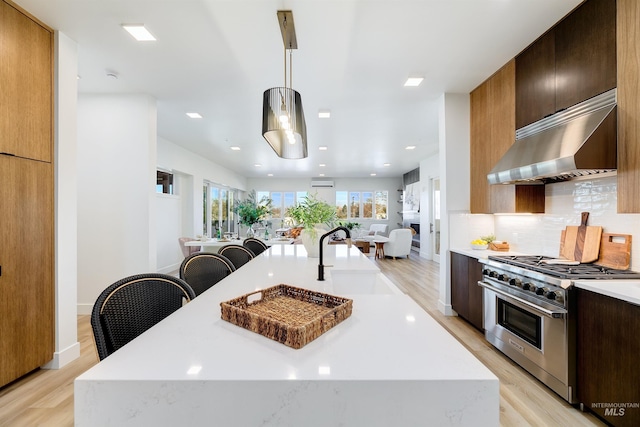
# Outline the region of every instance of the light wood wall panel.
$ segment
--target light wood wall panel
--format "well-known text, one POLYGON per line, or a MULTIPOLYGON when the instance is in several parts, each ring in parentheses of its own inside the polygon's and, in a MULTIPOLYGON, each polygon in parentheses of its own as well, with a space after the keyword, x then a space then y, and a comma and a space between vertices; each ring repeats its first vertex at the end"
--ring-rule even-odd
POLYGON ((7 153, 21 157, 52 162, 53 99, 53 76, 52 72, 53 58, 53 39, 51 31, 24 14, 10 3, 0 0, 0 80, 1 84, 0 97, 0 152, 7 153))
POLYGON ((640 213, 640 2, 636 0, 617 0, 617 50, 618 144, 618 213, 640 213))

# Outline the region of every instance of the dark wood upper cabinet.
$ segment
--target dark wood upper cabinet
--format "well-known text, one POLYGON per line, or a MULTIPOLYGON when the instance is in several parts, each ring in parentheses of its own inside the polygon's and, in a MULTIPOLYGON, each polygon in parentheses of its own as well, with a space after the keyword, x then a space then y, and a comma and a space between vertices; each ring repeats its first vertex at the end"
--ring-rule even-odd
POLYGON ((564 109, 599 94, 616 87, 616 0, 588 0, 555 27, 556 76, 556 110, 564 109))
POLYGON ((520 128, 536 121, 556 111, 555 35, 555 31, 551 29, 516 58, 516 129, 520 128))
POLYGON ((554 113, 616 87, 616 0, 588 0, 581 5, 516 57, 516 130, 554 113))

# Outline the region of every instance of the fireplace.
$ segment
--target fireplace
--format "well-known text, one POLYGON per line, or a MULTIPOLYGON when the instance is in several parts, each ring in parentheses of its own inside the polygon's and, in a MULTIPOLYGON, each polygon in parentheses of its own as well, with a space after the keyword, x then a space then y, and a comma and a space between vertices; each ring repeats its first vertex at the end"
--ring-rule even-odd
POLYGON ((410 223, 410 227, 414 229, 416 232, 412 239, 412 246, 419 248, 420 246, 420 223, 410 223))

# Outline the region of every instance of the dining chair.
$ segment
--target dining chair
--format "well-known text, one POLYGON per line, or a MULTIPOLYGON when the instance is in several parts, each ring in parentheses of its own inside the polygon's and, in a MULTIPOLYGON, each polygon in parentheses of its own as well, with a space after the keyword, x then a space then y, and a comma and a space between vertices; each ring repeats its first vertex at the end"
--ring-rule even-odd
POLYGON ((181 237, 178 239, 180 247, 184 257, 186 257, 192 254, 200 251, 200 247, 198 246, 186 246, 185 243, 196 240, 198 239, 187 237, 181 237))
POLYGON ((198 252, 184 259, 179 270, 179 277, 188 283, 193 289, 197 297, 198 296, 236 270, 234 264, 226 257, 218 253, 198 252))
POLYGON ((253 259, 255 255, 250 249, 241 245, 233 244, 222 247, 217 253, 226 257, 232 262, 236 269, 240 268, 242 266, 253 259))
POLYGON ((125 277, 109 286, 101 292, 94 305, 90 319, 98 353, 99 359, 102 360, 125 345, 148 329, 192 300, 196 295, 193 289, 183 280, 173 276, 157 273, 149 273, 125 277))
POLYGON ((251 250, 254 254, 256 256, 268 249, 268 247, 265 243, 258 239, 254 238, 246 238, 243 243, 243 246, 251 250))

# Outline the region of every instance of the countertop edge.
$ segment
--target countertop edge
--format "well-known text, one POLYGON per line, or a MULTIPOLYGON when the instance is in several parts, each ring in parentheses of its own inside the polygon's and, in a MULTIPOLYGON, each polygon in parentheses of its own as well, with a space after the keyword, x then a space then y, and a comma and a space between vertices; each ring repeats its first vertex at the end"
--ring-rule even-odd
POLYGON ((640 280, 578 280, 574 282, 574 286, 577 288, 589 291, 614 298, 635 305, 640 306, 640 280))
POLYGON ((485 250, 477 250, 469 248, 449 248, 450 252, 452 252, 478 259, 486 259, 490 256, 499 256, 522 255, 527 255, 521 252, 513 251, 495 251, 487 249, 485 250))

